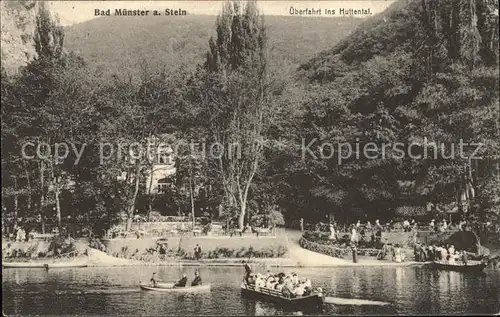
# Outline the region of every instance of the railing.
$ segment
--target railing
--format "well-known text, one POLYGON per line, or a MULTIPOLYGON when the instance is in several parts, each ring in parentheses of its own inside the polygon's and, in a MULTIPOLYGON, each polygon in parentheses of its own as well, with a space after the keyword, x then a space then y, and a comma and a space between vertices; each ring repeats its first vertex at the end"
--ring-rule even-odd
POLYGON ((283 297, 282 292, 279 291, 274 289, 270 289, 266 287, 259 287, 254 285, 246 284, 246 288, 251 290, 255 291, 268 295, 276 297, 283 297))

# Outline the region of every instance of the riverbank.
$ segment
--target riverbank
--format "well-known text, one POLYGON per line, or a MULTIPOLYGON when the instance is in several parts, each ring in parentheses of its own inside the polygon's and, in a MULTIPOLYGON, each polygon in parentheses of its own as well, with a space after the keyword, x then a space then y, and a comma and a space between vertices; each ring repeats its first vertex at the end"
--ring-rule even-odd
POLYGON ((113 257, 101 251, 89 248, 87 252, 87 256, 82 256, 71 259, 54 261, 53 259, 41 259, 18 262, 19 261, 1 261, 4 263, 20 263, 53 264, 55 263, 60 264, 74 265, 76 266, 85 265, 89 267, 114 267, 137 266, 226 266, 228 267, 241 266, 243 261, 247 261, 252 265, 257 267, 261 266, 266 267, 289 267, 298 268, 303 267, 314 268, 358 266, 419 266, 427 264, 425 263, 412 261, 408 262, 399 263, 383 260, 381 261, 370 258, 359 258, 358 263, 355 263, 341 259, 333 258, 329 258, 330 263, 320 262, 307 262, 303 263, 290 258, 254 258, 250 259, 236 258, 190 260, 168 259, 164 261, 152 262, 146 262, 113 257))

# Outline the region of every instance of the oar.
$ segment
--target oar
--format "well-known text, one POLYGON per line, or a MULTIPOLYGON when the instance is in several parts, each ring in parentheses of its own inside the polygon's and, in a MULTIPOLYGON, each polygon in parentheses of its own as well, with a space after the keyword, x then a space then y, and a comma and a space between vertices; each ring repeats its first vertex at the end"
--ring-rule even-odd
POLYGON ((325 303, 337 305, 364 305, 381 306, 390 305, 390 303, 386 302, 379 301, 375 301, 360 299, 339 298, 337 297, 325 297, 324 300, 325 303))

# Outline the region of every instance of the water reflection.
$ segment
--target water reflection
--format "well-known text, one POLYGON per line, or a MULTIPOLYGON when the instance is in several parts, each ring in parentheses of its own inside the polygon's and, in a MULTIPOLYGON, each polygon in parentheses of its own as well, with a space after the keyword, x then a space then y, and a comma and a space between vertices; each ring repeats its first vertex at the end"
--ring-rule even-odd
POLYGON ((401 297, 403 290, 404 284, 403 286, 404 278, 404 274, 406 270, 405 269, 401 267, 397 267, 396 269, 395 267, 395 280, 396 296, 401 297))
MULTIPOLYGON (((139 291, 137 282, 148 280, 154 271, 165 281, 175 280, 184 272, 191 281, 195 268, 161 267, 142 267, 140 268, 101 268, 67 269, 45 271, 32 269, 22 270, 4 270, 2 284, 5 314, 24 314, 69 315, 79 314, 150 315, 160 316, 167 315, 276 315, 291 314, 272 304, 243 298, 240 294, 240 285, 243 268, 199 268, 204 281, 212 284, 212 292, 204 294, 173 294, 139 291), (135 292, 113 293, 113 290, 138 290, 135 292), (74 291, 88 291, 89 293, 76 295, 74 291)), ((327 305, 324 309, 324 314, 441 314, 496 313, 500 310, 500 297, 498 291, 500 287, 500 272, 491 270, 481 276, 470 276, 455 272, 433 271, 423 268, 383 267, 346 267, 323 269, 293 269, 302 277, 310 278, 314 286, 321 286, 329 296, 369 299, 394 303, 391 307, 358 306, 360 307, 327 305)), ((298 316, 302 312, 293 312, 298 316)))

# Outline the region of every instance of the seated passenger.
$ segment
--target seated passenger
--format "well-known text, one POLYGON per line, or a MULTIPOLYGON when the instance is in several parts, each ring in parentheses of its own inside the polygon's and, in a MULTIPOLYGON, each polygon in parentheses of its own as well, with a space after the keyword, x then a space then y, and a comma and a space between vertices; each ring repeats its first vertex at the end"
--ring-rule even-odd
POLYGON ((282 289, 282 293, 284 297, 290 298, 295 296, 294 293, 293 286, 289 283, 285 283, 282 289))
POLYGON ((304 284, 299 284, 294 290, 294 294, 297 296, 303 296, 304 294, 304 284))
POLYGON ((174 287, 185 287, 187 282, 187 278, 186 274, 183 274, 181 279, 174 284, 174 287))
POLYGON ((256 283, 256 275, 252 274, 250 275, 249 275, 247 279, 247 283, 250 285, 255 285, 256 283))
POLYGON ((285 285, 283 281, 280 282, 279 282, 275 285, 275 289, 280 292, 284 291, 283 290, 284 285, 285 285))
POLYGON ((162 281, 158 278, 157 277, 156 273, 153 273, 152 278, 151 276, 150 283, 154 286, 152 287, 156 287, 158 282, 160 282, 162 281))
POLYGON ((457 257, 455 252, 454 252, 449 255, 449 259, 448 260, 449 264, 455 264, 455 263, 457 257))
POLYGON ((266 284, 266 288, 273 288, 274 284, 274 279, 273 277, 269 277, 267 280, 266 284))
POLYGON ((304 290, 304 294, 302 295, 306 296, 311 295, 312 291, 312 288, 307 286, 305 286, 304 290))
POLYGON ((309 288, 312 288, 311 280, 309 279, 305 279, 305 286, 309 288))
POLYGON ((198 271, 195 272, 195 277, 191 284, 191 286, 197 286, 202 285, 202 280, 200 276, 198 271))

